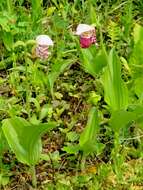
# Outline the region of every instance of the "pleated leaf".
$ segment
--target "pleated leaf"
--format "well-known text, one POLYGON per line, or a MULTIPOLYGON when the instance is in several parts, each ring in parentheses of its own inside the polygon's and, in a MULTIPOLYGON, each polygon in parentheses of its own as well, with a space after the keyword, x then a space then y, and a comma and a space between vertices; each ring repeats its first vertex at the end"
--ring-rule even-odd
POLYGON ((90 112, 89 112, 87 124, 85 128, 80 137, 79 143, 80 147, 80 151, 81 149, 85 155, 86 153, 86 155, 94 152, 99 152, 99 144, 100 146, 100 150, 103 147, 102 144, 98 143, 96 138, 99 131, 99 125, 98 112, 96 108, 94 107, 92 108, 91 108, 90 112))
POLYGON ((53 123, 48 123, 36 125, 33 125, 28 122, 24 119, 19 117, 16 117, 12 118, 3 120, 2 125, 2 129, 9 145, 11 149, 15 154, 18 160, 23 163, 30 165, 34 165, 39 161, 41 153, 42 146, 41 145, 41 137, 45 132, 50 130, 57 126, 53 123))
POLYGON ((94 47, 90 47, 92 48, 82 49, 81 50, 82 66, 85 71, 86 72, 93 76, 94 77, 96 77, 102 70, 107 64, 107 57, 106 53, 104 49, 102 49, 97 52, 96 48, 94 47))
POLYGON ((128 104, 128 91, 126 86, 121 77, 121 67, 119 59, 117 55, 116 54, 114 49, 112 49, 109 54, 108 60, 108 64, 104 71, 103 76, 104 95, 104 98, 106 102, 113 111, 117 110, 126 109, 128 104))

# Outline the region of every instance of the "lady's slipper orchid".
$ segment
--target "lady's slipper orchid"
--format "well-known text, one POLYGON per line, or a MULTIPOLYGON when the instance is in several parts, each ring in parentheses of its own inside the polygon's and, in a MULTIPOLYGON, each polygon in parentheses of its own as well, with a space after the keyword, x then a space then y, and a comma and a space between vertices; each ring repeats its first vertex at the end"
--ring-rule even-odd
POLYGON ((93 26, 85 24, 79 24, 76 30, 76 33, 75 34, 79 36, 80 36, 80 46, 83 48, 87 48, 91 46, 92 44, 96 44, 96 35, 95 28, 93 26))
POLYGON ((47 59, 50 54, 49 50, 49 46, 53 46, 53 42, 49 36, 47 35, 39 35, 38 37, 37 35, 36 42, 36 56, 42 59, 43 60, 47 59))

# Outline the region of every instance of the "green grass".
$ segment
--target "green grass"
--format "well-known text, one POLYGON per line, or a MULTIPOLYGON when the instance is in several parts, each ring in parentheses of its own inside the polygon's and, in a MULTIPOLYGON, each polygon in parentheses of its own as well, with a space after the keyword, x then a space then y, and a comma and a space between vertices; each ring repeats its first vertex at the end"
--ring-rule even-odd
MULTIPOLYGON (((65 1, 51 0, 46 3, 39 1, 7 1, 1 0, 0 5, 0 116, 0 188, 5 190, 10 189, 34 189, 32 182, 32 177, 36 177, 37 183, 36 190, 67 190, 85 189, 90 190, 111 190, 116 189, 120 190, 124 189, 131 190, 143 189, 143 172, 142 168, 143 160, 143 122, 142 118, 143 114, 142 84, 143 45, 142 41, 143 27, 143 17, 142 12, 143 4, 139 1, 126 0, 126 1, 83 0, 65 1), (11 135, 11 143, 7 135, 3 133, 4 119, 16 117, 24 118, 29 124, 29 126, 41 126, 52 121, 56 123, 57 128, 49 132, 45 133, 42 137, 42 153, 35 166, 36 176, 32 175, 29 167, 16 157, 18 149, 15 151, 11 146, 15 140, 14 135, 11 135), (94 24, 96 29, 96 34, 98 47, 93 46, 88 49, 80 49, 78 37, 74 35, 78 23, 94 24), (54 42, 54 47, 50 50, 51 54, 47 61, 42 61, 35 57, 34 50, 36 36, 40 34, 46 34, 50 36, 54 42)), ((10 130, 17 128, 15 133, 20 133, 18 124, 11 124, 10 130)), ((28 131, 26 127, 22 137, 26 139, 28 131)), ((17 138, 19 143, 21 140, 18 134, 17 138)), ((23 143, 15 145, 23 147, 23 143)), ((27 149, 31 145, 30 140, 27 149)))

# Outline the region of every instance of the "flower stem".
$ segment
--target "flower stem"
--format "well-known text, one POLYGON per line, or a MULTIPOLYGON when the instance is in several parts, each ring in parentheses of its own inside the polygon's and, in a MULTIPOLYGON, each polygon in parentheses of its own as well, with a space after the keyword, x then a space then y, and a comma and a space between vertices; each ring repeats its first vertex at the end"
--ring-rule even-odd
POLYGON ((30 169, 31 169, 32 183, 33 187, 36 188, 37 187, 37 183, 36 174, 35 166, 32 165, 30 169))

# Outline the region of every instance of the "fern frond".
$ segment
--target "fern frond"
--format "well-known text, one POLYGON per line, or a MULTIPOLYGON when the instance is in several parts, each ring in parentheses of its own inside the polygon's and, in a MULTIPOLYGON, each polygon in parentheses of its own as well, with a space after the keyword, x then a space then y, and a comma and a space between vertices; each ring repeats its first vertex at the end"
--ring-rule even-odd
POLYGON ((119 40, 120 39, 120 35, 121 33, 120 28, 118 24, 119 23, 113 22, 115 21, 110 21, 107 28, 108 36, 110 39, 111 45, 113 46, 115 42, 119 40))

